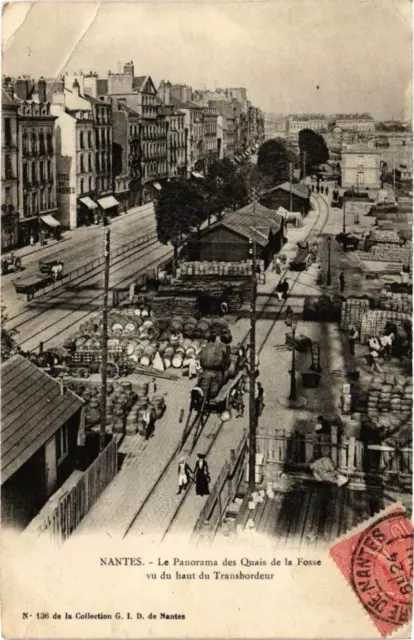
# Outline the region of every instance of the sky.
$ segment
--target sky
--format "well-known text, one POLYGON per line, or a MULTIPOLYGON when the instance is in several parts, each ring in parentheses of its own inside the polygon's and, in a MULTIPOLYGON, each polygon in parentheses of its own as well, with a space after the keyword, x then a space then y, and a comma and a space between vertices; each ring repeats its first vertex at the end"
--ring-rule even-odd
POLYGON ((183 1, 179 3, 168 0, 164 2, 59 2, 9 3, 3 11, 3 74, 55 77, 65 73, 96 71, 100 74, 118 71, 119 64, 133 59, 136 75, 151 75, 156 87, 162 79, 190 85, 194 88, 236 87, 245 86, 252 103, 265 111, 284 113, 319 112, 323 113, 370 112, 377 119, 411 117, 412 93, 412 6, 410 0, 305 0, 262 2, 183 1))

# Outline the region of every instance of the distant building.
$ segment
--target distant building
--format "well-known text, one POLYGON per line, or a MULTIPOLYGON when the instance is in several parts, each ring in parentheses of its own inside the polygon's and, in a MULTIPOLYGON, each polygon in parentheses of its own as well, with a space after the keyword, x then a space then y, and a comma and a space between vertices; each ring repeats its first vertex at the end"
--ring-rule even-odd
POLYGON ((341 155, 341 162, 342 186, 345 188, 353 187, 362 189, 371 188, 380 188, 380 154, 374 149, 360 145, 352 146, 343 148, 341 155))
POLYGON ((172 104, 171 90, 172 86, 170 82, 161 81, 157 91, 157 98, 159 99, 161 107, 161 113, 165 116, 167 124, 167 168, 168 178, 187 177, 187 147, 188 129, 185 122, 186 115, 185 112, 178 109, 172 104))
POLYGON ((302 184, 291 184, 287 181, 286 183, 280 184, 265 192, 260 197, 260 203, 269 208, 275 210, 279 209, 280 206, 289 211, 300 212, 304 215, 307 215, 311 207, 310 202, 310 191, 308 187, 302 184))
POLYGON ((340 128, 343 132, 370 133, 375 133, 375 119, 369 114, 351 114, 347 115, 337 115, 335 118, 335 126, 340 128))
POLYGON ((327 130, 328 126, 328 121, 325 115, 321 114, 306 114, 298 115, 294 114, 287 117, 287 134, 299 134, 300 131, 304 129, 310 129, 315 132, 319 133, 327 130))

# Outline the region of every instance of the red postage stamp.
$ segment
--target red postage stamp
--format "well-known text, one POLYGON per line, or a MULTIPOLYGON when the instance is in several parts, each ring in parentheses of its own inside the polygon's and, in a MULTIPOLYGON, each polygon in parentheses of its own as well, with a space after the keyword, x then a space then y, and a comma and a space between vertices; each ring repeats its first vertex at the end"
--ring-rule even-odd
POLYGON ((412 615, 413 568, 413 526, 402 508, 396 506, 361 531, 335 544, 330 550, 331 556, 342 572, 356 595, 380 632, 382 636, 387 636, 400 627, 410 622, 412 615))

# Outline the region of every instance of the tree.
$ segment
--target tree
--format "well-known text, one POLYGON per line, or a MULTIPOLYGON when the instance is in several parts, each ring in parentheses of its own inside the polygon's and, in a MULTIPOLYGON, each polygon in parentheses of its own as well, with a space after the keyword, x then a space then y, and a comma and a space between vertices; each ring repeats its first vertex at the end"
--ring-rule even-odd
POLYGON ((243 172, 243 168, 238 169, 228 158, 222 160, 216 161, 210 165, 204 184, 204 194, 208 216, 214 215, 221 216, 225 209, 229 209, 233 210, 242 207, 247 202, 248 194, 248 189, 246 180, 243 172))
POLYGON ((301 162, 301 171, 303 175, 303 159, 305 156, 306 175, 313 171, 317 166, 326 162, 329 158, 329 151, 324 140, 323 136, 310 129, 304 129, 299 132, 299 143, 301 162))
POLYGON ((1 356, 2 362, 10 358, 18 348, 15 339, 15 331, 6 328, 8 318, 5 306, 1 305, 1 356))
POLYGON ((184 239, 191 231, 195 226, 198 230, 202 223, 206 218, 202 188, 195 183, 184 179, 167 183, 163 188, 155 205, 155 210, 157 226, 157 235, 161 244, 172 243, 174 248, 174 255, 176 260, 178 253, 178 248, 182 243, 184 239))
POLYGON ((280 138, 276 138, 267 141, 262 144, 259 150, 258 155, 257 167, 261 176, 263 186, 268 188, 289 180, 289 163, 296 164, 297 158, 292 149, 288 148, 284 140, 280 138))

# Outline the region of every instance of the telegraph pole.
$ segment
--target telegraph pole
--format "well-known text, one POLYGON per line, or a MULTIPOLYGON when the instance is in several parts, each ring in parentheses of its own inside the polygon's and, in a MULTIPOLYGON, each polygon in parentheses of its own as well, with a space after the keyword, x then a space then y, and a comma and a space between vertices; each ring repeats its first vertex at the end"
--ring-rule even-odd
POLYGON ((395 149, 393 152, 393 186, 394 196, 395 198, 396 180, 396 160, 395 149))
POLYGON ((293 165, 290 161, 289 166, 289 173, 290 191, 289 210, 291 213, 292 211, 292 191, 293 171, 293 165))
MULTIPOLYGON (((256 447, 256 436, 257 420, 255 402, 256 364, 256 306, 257 286, 256 261, 257 263, 255 235, 251 241, 252 269, 252 277, 251 292, 252 296, 251 309, 250 342, 249 389, 249 488, 254 491, 255 485, 256 447)), ((252 189, 251 193, 253 208, 253 223, 255 232, 255 222, 257 194, 256 189, 252 189)))
POLYGON ((305 183, 306 173, 306 150, 304 150, 303 153, 303 183, 305 183))
POLYGON ((102 335, 101 348, 102 354, 101 377, 101 413, 100 436, 100 452, 104 449, 105 445, 107 406, 107 376, 108 354, 108 300, 109 284, 110 262, 110 229, 105 225, 104 232, 104 257, 103 290, 102 323, 102 335))

